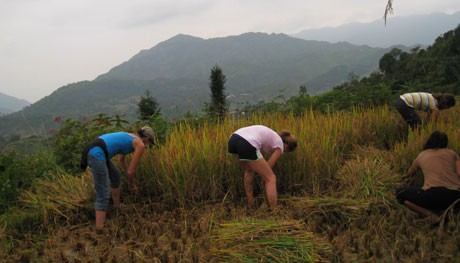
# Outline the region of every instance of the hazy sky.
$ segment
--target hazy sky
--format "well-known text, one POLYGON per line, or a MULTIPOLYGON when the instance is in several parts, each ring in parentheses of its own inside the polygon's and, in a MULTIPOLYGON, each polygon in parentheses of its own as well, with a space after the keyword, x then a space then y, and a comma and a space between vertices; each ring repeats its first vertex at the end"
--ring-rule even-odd
MULTIPOLYGON (((293 34, 305 29, 334 26, 352 22, 368 22, 381 19, 384 27, 383 16, 387 0, 318 0, 186 0, 58 0, 0 0, 0 92, 26 100, 33 103, 65 85, 83 80, 92 80, 132 57, 141 50, 150 48, 178 34, 186 34, 207 39, 253 32, 280 33, 293 34)), ((389 16, 387 27, 391 27, 391 17, 440 12, 451 14, 456 11, 460 11, 460 0, 393 0, 394 13, 389 16)))

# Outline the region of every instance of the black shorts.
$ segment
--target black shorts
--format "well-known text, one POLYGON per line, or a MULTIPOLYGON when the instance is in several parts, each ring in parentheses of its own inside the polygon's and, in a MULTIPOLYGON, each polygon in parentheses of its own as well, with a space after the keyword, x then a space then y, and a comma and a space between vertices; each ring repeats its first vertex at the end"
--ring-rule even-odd
POLYGON ((419 187, 403 187, 405 188, 398 189, 396 195, 398 202, 403 203, 407 200, 419 206, 426 208, 430 210, 443 210, 447 208, 454 202, 460 198, 460 191, 454 190, 449 189, 444 187, 434 187, 424 190, 419 187))
POLYGON ((422 124, 422 121, 420 117, 417 113, 416 110, 410 107, 400 98, 395 103, 396 108, 401 115, 409 126, 412 127, 416 127, 422 124))
POLYGON ((228 142, 228 152, 232 154, 236 154, 238 155, 240 160, 243 161, 255 161, 259 160, 262 156, 259 150, 258 150, 242 137, 237 134, 232 134, 228 142))

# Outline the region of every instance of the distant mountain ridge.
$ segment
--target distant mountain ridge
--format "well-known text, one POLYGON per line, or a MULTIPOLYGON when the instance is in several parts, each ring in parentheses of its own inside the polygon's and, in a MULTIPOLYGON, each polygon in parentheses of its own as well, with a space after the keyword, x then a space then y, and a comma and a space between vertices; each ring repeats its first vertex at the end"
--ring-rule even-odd
POLYGON ((25 107, 30 105, 30 102, 29 102, 25 100, 14 97, 0 92, 0 115, 3 115, 18 111, 25 107))
POLYGON ((416 45, 427 46, 433 44, 434 40, 443 33, 456 27, 460 22, 460 10, 450 15, 443 13, 434 13, 426 15, 398 16, 394 16, 390 15, 387 19, 387 24, 385 25, 383 18, 369 23, 351 23, 336 27, 330 27, 304 30, 291 36, 307 40, 311 40, 326 41, 331 43, 346 42, 357 45, 365 45, 384 48, 396 45, 412 46, 416 45))

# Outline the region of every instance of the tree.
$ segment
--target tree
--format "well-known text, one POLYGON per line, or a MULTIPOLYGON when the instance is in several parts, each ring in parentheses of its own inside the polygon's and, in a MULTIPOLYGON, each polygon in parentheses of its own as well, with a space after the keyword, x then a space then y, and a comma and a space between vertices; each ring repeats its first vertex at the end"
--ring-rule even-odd
POLYGON ((309 95, 307 92, 307 90, 306 86, 302 85, 299 87, 299 92, 298 92, 300 97, 310 96, 309 95))
POLYGON ((225 117, 228 111, 228 107, 229 107, 228 103, 226 99, 225 88, 226 77, 223 73, 221 68, 216 64, 211 70, 210 81, 209 86, 211 90, 211 102, 208 107, 207 111, 210 117, 216 117, 221 120, 225 117))
POLYGON ((151 95, 149 91, 148 90, 145 92, 145 96, 141 96, 141 98, 138 104, 138 109, 139 119, 145 121, 149 120, 154 117, 160 115, 160 109, 159 104, 156 99, 152 96, 151 95))
POLYGON ((410 55, 397 48, 393 48, 390 52, 383 55, 379 62, 379 67, 381 72, 387 75, 390 74, 403 73, 405 72, 398 72, 398 71, 402 65, 407 59, 410 55))

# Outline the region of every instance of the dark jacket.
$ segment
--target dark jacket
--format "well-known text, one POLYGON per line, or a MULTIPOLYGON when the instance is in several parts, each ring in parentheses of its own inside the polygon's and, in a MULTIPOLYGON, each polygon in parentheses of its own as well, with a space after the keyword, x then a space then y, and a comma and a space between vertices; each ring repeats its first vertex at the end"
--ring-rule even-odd
POLYGON ((98 138, 96 138, 89 142, 82 153, 80 167, 83 171, 85 171, 88 165, 87 158, 88 153, 91 149, 92 148, 97 146, 101 147, 104 152, 107 162, 108 164, 110 160, 108 156, 109 156, 107 148, 105 143, 102 139, 98 138))

